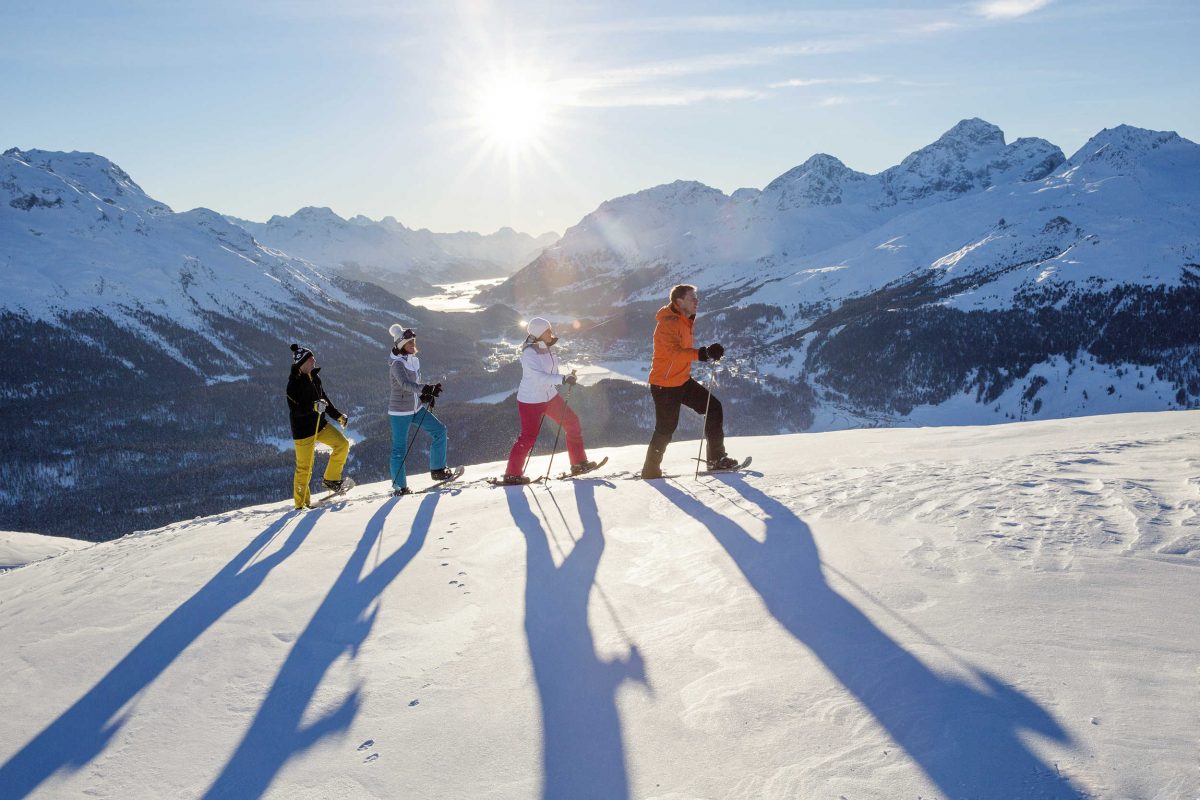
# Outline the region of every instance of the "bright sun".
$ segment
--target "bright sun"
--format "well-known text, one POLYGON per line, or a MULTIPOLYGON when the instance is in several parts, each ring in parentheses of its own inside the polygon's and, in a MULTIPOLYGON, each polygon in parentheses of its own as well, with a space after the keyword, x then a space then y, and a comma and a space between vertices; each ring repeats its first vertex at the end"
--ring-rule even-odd
POLYGON ((492 145, 512 151, 538 146, 546 134, 550 121, 551 98, 546 85, 527 74, 513 71, 494 76, 482 86, 478 98, 475 125, 492 145))

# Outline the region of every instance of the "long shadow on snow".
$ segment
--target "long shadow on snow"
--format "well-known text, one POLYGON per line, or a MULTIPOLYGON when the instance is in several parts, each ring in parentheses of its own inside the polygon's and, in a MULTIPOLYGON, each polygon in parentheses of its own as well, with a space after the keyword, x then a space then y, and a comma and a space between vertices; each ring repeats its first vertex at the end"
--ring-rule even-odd
POLYGON ((133 712, 118 715, 119 711, 163 673, 177 657, 219 619, 251 595, 273 569, 294 553, 311 531, 323 512, 310 512, 303 517, 279 550, 254 563, 250 563, 297 515, 289 511, 259 534, 206 584, 168 615, 88 692, 0 767, 0 797, 6 800, 25 797, 62 768, 77 771, 99 755, 133 712))
POLYGON ((720 480, 765 512, 766 540, 759 543, 743 528, 665 480, 649 483, 690 516, 704 524, 731 557, 772 614, 799 641, 808 647, 948 798, 1070 798, 1081 800, 1086 797, 1030 750, 1018 736, 1020 730, 1034 731, 1060 742, 1071 742, 1069 735, 1038 704, 990 674, 975 671, 984 689, 977 689, 957 679, 939 675, 906 650, 827 584, 810 528, 781 503, 745 482, 741 476, 729 475, 720 480))
POLYGON ((527 556, 527 581, 525 599, 525 629, 543 717, 543 798, 599 798, 617 800, 630 797, 622 733, 615 696, 620 684, 629 679, 641 680, 643 669, 635 646, 626 660, 604 661, 597 656, 588 620, 589 597, 605 543, 592 483, 580 481, 572 483, 583 528, 581 536, 556 568, 545 529, 529 505, 526 490, 505 489, 512 517, 525 536, 527 556))
POLYGON ((390 498, 370 519, 357 546, 303 632, 297 638, 244 737, 222 771, 205 794, 205 798, 260 798, 289 760, 305 751, 325 737, 348 729, 360 706, 359 689, 352 691, 337 708, 304 726, 301 719, 317 692, 327 671, 345 652, 356 658, 359 647, 367 640, 379 611, 375 601, 423 548, 440 495, 434 493, 425 496, 417 510, 406 543, 363 576, 368 557, 381 536, 386 519, 400 498, 390 498))

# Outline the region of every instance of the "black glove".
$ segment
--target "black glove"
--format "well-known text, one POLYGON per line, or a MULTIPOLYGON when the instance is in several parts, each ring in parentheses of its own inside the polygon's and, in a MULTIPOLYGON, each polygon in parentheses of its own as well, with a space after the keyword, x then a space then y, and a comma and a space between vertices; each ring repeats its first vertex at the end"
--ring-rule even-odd
POLYGON ((574 372, 570 374, 566 375, 563 379, 563 383, 569 385, 575 385, 577 382, 577 378, 574 372))
POLYGON ((439 397, 443 390, 442 384, 440 382, 433 385, 433 397, 439 397))
POLYGON ((432 405, 435 397, 435 385, 423 385, 419 397, 421 403, 432 405))
POLYGON ((703 346, 698 348, 697 355, 698 360, 704 362, 709 360, 708 347, 703 346))
POLYGON ((701 348, 701 350, 706 352, 708 359, 714 361, 720 360, 723 356, 725 351, 723 346, 719 343, 714 343, 707 346, 707 348, 701 348))

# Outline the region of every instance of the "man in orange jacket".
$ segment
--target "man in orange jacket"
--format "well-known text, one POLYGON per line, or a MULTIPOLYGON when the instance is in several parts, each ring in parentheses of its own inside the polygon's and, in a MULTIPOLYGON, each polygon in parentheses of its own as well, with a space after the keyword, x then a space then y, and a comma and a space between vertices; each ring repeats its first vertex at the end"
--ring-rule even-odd
POLYGON ((672 288, 669 305, 660 309, 656 315, 657 324, 654 332, 652 364, 649 379, 651 394, 655 404, 656 424, 641 473, 641 478, 661 478, 661 459, 676 429, 681 405, 685 405, 701 415, 708 411, 704 434, 708 442, 707 459, 708 469, 729 469, 737 465, 737 461, 727 456, 724 447, 722 404, 706 388, 691 377, 691 362, 718 360, 725 354, 720 342, 698 348, 693 348, 693 324, 699 300, 694 286, 682 284, 672 288))

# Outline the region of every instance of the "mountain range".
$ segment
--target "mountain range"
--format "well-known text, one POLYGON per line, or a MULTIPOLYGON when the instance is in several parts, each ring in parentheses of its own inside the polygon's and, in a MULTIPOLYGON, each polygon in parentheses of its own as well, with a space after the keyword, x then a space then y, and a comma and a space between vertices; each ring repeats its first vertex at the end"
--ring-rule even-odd
MULTIPOLYGON (((519 378, 507 342, 520 341, 522 314, 540 313, 577 323, 562 328, 564 355, 571 361, 647 363, 654 313, 676 281, 700 286, 697 344, 721 341, 729 353, 716 370, 698 367, 699 379, 718 382, 732 436, 885 425, 968 424, 1200 406, 1200 146, 1175 134, 1122 126, 1102 131, 1070 157, 1043 139, 1007 141, 997 126, 971 118, 879 175, 854 172, 832 156, 818 154, 761 188, 730 193, 683 180, 607 201, 553 243, 504 230, 490 236, 413 231, 392 220, 341 219, 327 209, 308 209, 258 226, 202 208, 178 214, 143 191, 123 169, 97 154, 11 149, 0 155, 0 257, 6 289, 0 303, 0 333, 8 346, 0 416, 0 527, 85 536, 144 527, 275 498, 290 485, 291 455, 282 392, 293 340, 316 349, 333 400, 352 415, 350 468, 360 479, 384 479, 390 439, 382 409, 390 323, 418 328, 423 361, 448 389, 437 410, 451 421, 451 460, 470 463, 503 457, 515 432, 513 398, 494 405, 469 400, 510 392, 519 378), (509 269, 525 252, 531 262, 477 299, 489 307, 479 314, 446 314, 409 305, 424 277, 466 277, 460 268, 509 269)), ((585 420, 589 443, 615 445, 644 441, 654 415, 643 386, 607 379, 577 391, 570 401, 585 420)), ((695 432, 691 417, 681 422, 680 436, 695 432)))
POLYGON ((498 390, 510 377, 487 371, 478 341, 517 329, 517 313, 500 305, 480 314, 447 315, 416 307, 375 284, 357 281, 261 244, 250 233, 207 208, 177 213, 144 192, 122 168, 96 154, 11 149, 0 155, 0 257, 6 289, 0 302, 0 334, 6 343, 5 379, 0 389, 0 446, 7 455, 0 467, 0 527, 85 536, 107 527, 129 530, 274 495, 292 466, 284 394, 293 341, 316 351, 332 397, 355 417, 352 468, 361 457, 380 475, 385 469, 386 420, 363 412, 387 396, 388 325, 398 322, 420 331, 423 354, 464 398, 498 390))
POLYGON ((257 241, 269 247, 300 257, 349 277, 372 281, 408 297, 428 292, 432 284, 466 281, 508 275, 529 263, 559 238, 552 232, 535 237, 506 227, 488 235, 472 232, 434 233, 426 229, 412 230, 390 216, 377 221, 358 215, 347 221, 328 208, 305 207, 288 217, 276 215, 263 224, 231 217, 227 219, 251 233, 257 241))
POLYGON ((696 283, 703 298, 696 335, 730 344, 731 370, 776 383, 779 393, 806 397, 813 424, 988 422, 1034 415, 1051 416, 1195 406, 1200 392, 1200 146, 1175 134, 1122 126, 1101 131, 1070 157, 1041 138, 1007 142, 999 127, 969 118, 891 168, 872 176, 852 170, 832 156, 819 153, 760 189, 741 189, 730 195, 696 182, 679 181, 610 200, 565 232, 561 241, 479 300, 618 322, 597 329, 597 335, 647 342, 653 314, 675 282, 696 283))

